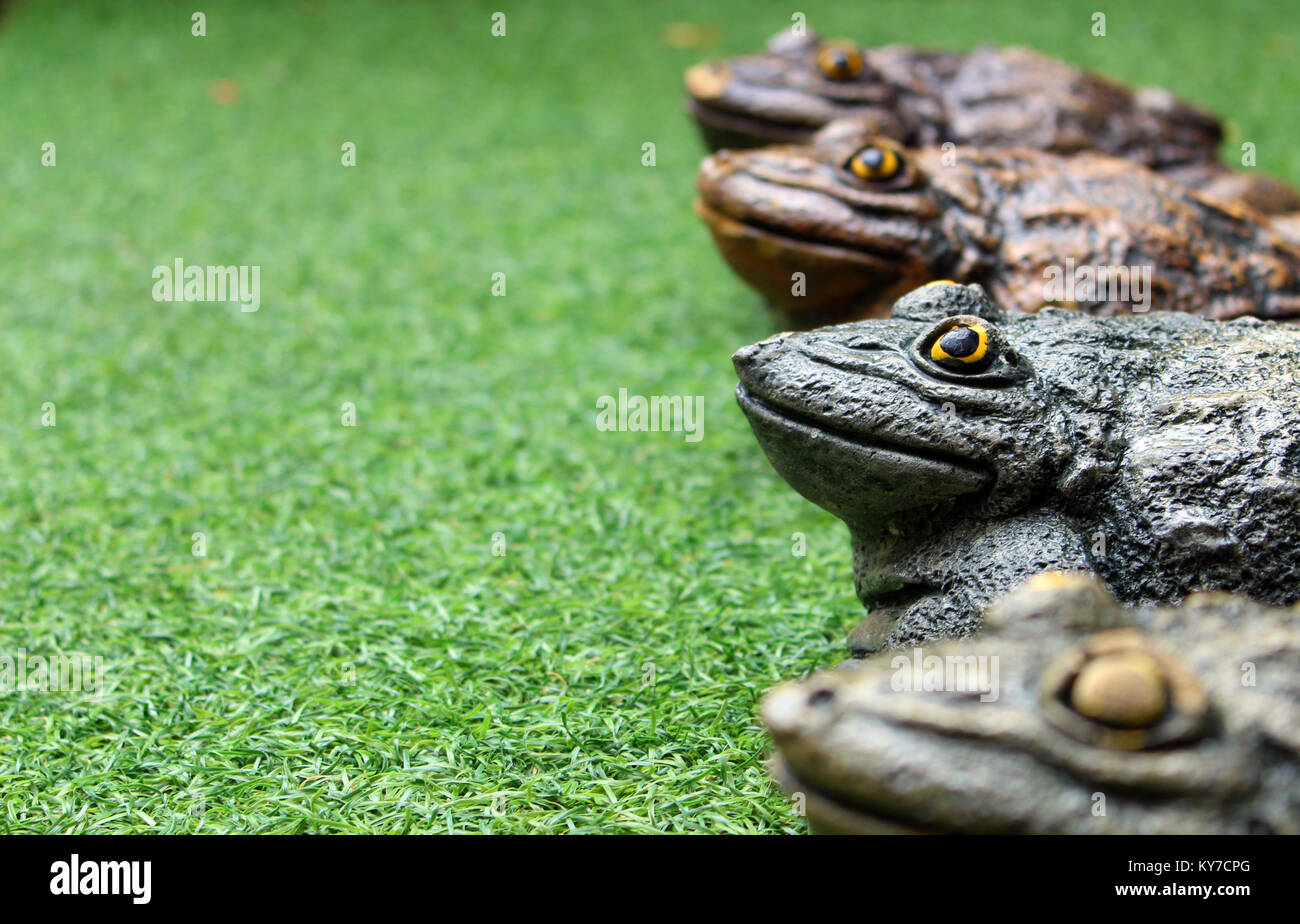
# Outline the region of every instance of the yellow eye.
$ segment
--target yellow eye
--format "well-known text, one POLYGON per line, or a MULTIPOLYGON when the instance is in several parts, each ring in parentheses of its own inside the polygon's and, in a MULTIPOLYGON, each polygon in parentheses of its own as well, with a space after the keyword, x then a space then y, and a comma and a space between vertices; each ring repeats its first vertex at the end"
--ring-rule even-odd
POLYGON ((819 50, 817 56, 817 64, 822 73, 831 80, 844 81, 854 78, 862 71, 864 64, 862 53, 853 43, 845 41, 835 41, 823 45, 819 50))
POLYGON ((892 149, 871 145, 861 149, 850 158, 849 169, 859 178, 865 180, 887 180, 893 178, 901 170, 902 162, 898 154, 892 149))
POLYGON ((975 364, 984 360, 988 353, 988 332, 986 328, 976 325, 960 325, 954 327, 935 340, 930 350, 930 358, 943 365, 962 364, 975 364))

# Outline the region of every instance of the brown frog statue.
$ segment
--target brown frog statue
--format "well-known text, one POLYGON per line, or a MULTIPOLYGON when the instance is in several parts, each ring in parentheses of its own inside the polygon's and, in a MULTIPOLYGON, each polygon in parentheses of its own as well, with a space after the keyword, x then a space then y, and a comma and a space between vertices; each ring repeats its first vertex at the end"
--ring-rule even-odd
POLYGON ((787 30, 770 41, 766 52, 699 64, 686 72, 687 107, 711 150, 806 142, 827 123, 844 117, 857 118, 866 128, 910 147, 954 144, 987 147, 1028 147, 1062 154, 1095 151, 1129 159, 1211 194, 1241 201, 1267 213, 1300 211, 1300 193, 1263 174, 1233 172, 1218 162, 1216 152, 1223 130, 1216 116, 1157 87, 1132 89, 1088 71, 1021 47, 983 47, 960 53, 896 45, 867 49, 847 40, 824 41, 808 29, 802 35, 787 30))
POLYGON ((827 125, 815 144, 720 152, 704 160, 698 174, 696 208, 731 268, 800 327, 881 315, 900 294, 935 278, 981 284, 1009 311, 1026 314, 1054 304, 1097 316, 1148 310, 1186 311, 1222 319, 1248 315, 1280 319, 1300 314, 1300 247, 1257 211, 1206 196, 1130 162, 1101 154, 1058 155, 1030 149, 904 147, 885 137, 864 135, 853 122, 827 125))
POLYGON ((761 714, 777 745, 773 771, 819 833, 1192 834, 1300 833, 1300 610, 1270 607, 1233 594, 1196 593, 1178 607, 1127 609, 1117 604, 1100 582, 1085 573, 1042 573, 988 609, 983 634, 837 668, 775 689, 765 698, 761 714))

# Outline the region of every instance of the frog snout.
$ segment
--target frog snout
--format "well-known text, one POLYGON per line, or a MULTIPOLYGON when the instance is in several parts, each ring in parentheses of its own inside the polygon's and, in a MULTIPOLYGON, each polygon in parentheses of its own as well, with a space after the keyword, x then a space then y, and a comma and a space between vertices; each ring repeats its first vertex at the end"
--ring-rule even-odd
POLYGON ((789 737, 809 730, 819 724, 827 715, 837 698, 836 691, 829 687, 791 684, 779 687, 768 694, 762 706, 763 721, 776 738, 789 737))
POLYGON ((737 350, 732 356, 732 362, 737 368, 742 367, 749 366, 762 349, 760 344, 756 343, 744 346, 737 350))
POLYGON ((705 193, 716 187, 733 174, 737 172, 736 164, 733 160, 733 151, 722 149, 705 159, 701 164, 697 173, 696 181, 697 187, 700 191, 705 193))
POLYGON ((744 346, 735 351, 732 356, 733 364, 737 370, 753 367, 765 347, 777 347, 791 334, 787 331, 776 334, 755 343, 744 346))

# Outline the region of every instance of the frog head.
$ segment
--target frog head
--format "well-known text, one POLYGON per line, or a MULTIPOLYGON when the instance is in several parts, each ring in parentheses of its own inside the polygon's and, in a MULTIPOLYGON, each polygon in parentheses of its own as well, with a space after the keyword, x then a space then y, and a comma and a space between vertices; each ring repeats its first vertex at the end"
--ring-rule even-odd
POLYGON ((902 136, 895 111, 897 91, 871 64, 867 50, 848 40, 822 41, 816 32, 787 30, 772 38, 763 53, 701 63, 686 71, 687 109, 697 123, 709 149, 754 147, 771 143, 805 143, 824 123, 850 115, 869 121, 883 134, 902 136))
POLYGON ((1057 476, 1069 452, 1062 435, 1054 431, 1033 361, 1002 333, 1005 316, 981 288, 941 282, 921 287, 897 303, 890 318, 777 335, 737 351, 732 358, 740 379, 736 396, 772 465, 799 493, 843 519, 855 533, 876 534, 890 518, 955 520, 964 516, 993 517, 1016 510, 1057 476))
POLYGON ((771 303, 805 326, 842 318, 877 316, 888 302, 932 278, 955 277, 974 281, 995 244, 984 225, 972 225, 980 191, 965 161, 942 165, 940 148, 910 149, 864 130, 860 121, 839 121, 826 126, 814 144, 717 153, 704 161, 696 178, 699 196, 694 206, 732 269, 771 303))
POLYGON ((983 605, 1025 576, 1048 567, 1092 567, 1070 511, 1103 506, 1123 430, 1110 376, 1121 381, 1140 378, 1147 351, 1105 350, 1115 334, 1098 321, 1053 308, 1033 318, 1006 316, 979 286, 938 282, 919 288, 896 303, 891 317, 778 335, 736 351, 737 399, 770 463, 798 492, 846 522, 852 536, 855 588, 869 614, 849 645, 858 656, 917 639, 974 631, 983 605))

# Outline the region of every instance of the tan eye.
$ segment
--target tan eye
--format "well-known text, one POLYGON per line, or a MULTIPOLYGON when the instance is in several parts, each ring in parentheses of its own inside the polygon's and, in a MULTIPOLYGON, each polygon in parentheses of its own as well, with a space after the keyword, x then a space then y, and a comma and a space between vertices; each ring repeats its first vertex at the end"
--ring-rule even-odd
POLYGON ((818 67, 827 78, 837 81, 845 81, 854 78, 862 71, 864 64, 862 53, 853 43, 845 41, 834 41, 823 45, 819 50, 817 56, 818 67))
POLYGON ((944 367, 960 370, 964 367, 978 366, 987 358, 989 350, 988 329, 981 325, 963 325, 954 326, 933 342, 930 351, 930 358, 944 367))
POLYGON ((1206 731, 1210 702, 1202 684, 1179 662, 1156 650, 1141 632, 1130 627, 1097 632, 1081 646, 1065 652, 1048 667, 1040 681, 1040 701, 1047 721, 1076 740, 1098 747, 1119 750, 1142 750, 1194 739, 1206 731))
POLYGON ((1108 654, 1089 661, 1079 672, 1070 690, 1070 705, 1080 714, 1101 723, 1121 728, 1149 728, 1165 714, 1168 702, 1163 673, 1159 664, 1154 658, 1142 651, 1131 650, 1108 654))
POLYGON ((856 152, 850 159, 848 163, 849 170, 860 179, 874 181, 891 179, 898 174, 902 166, 902 161, 898 154, 891 149, 874 145, 869 145, 856 152))

